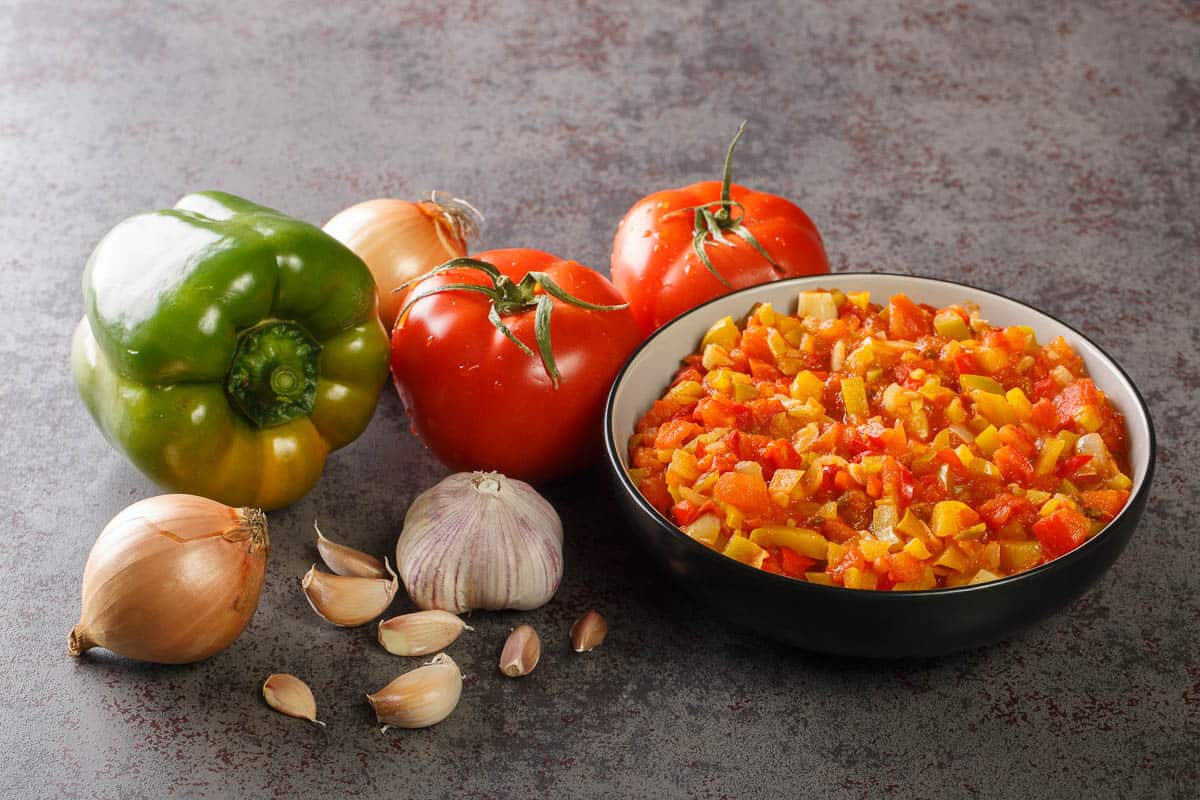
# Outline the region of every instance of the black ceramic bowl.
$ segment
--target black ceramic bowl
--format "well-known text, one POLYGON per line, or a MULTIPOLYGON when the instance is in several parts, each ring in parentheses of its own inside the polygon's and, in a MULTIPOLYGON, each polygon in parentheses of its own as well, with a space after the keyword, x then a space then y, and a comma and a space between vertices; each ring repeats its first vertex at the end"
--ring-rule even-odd
POLYGON ((958 283, 911 276, 858 273, 841 273, 780 281, 731 293, 683 314, 652 335, 628 360, 612 386, 605 413, 606 449, 618 499, 641 541, 661 567, 683 588, 719 616, 762 635, 808 649, 837 654, 877 657, 933 656, 992 642, 1055 612, 1084 591, 1114 562, 1132 535, 1147 502, 1156 441, 1146 404, 1124 371, 1096 345, 1069 326, 1033 308, 1003 296, 958 283), (1104 530, 1073 551, 1040 567, 989 583, 958 588, 905 592, 877 592, 819 585, 764 572, 724 556, 689 538, 646 502, 628 476, 627 443, 637 421, 662 394, 683 357, 695 351, 707 327, 727 314, 741 319, 756 302, 770 302, 779 310, 794 314, 799 290, 819 288, 869 290, 875 303, 901 291, 917 301, 938 306, 973 301, 993 325, 1031 325, 1042 342, 1062 334, 1084 360, 1091 377, 1127 419, 1134 486, 1129 504, 1104 530))

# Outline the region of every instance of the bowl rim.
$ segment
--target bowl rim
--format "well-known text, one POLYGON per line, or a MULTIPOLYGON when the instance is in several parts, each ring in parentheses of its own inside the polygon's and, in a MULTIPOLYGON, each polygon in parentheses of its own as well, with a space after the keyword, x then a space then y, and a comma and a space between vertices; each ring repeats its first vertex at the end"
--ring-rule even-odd
POLYGON ((647 337, 625 360, 613 381, 607 396, 604 412, 604 444, 607 461, 618 482, 641 512, 659 528, 687 543, 685 547, 696 548, 702 556, 748 577, 756 575, 781 587, 793 587, 791 591, 826 593, 828 598, 853 596, 864 599, 888 597, 913 599, 960 596, 966 593, 997 590, 1058 573, 1087 558, 1102 538, 1110 538, 1124 523, 1136 526, 1137 518, 1131 513, 1148 495, 1154 472, 1157 452, 1156 435, 1149 407, 1136 384, 1121 365, 1105 350, 1076 328, 1053 315, 1015 298, 960 281, 917 274, 858 271, 847 271, 793 277, 747 287, 715 297, 674 317, 647 337), (1034 568, 980 584, 919 590, 881 591, 855 589, 814 583, 764 571, 728 557, 692 539, 650 504, 635 485, 622 465, 613 429, 613 412, 617 393, 635 359, 678 322, 728 298, 768 287, 780 287, 800 283, 826 284, 835 289, 837 280, 843 276, 874 277, 942 283, 1010 302, 1062 325, 1093 347, 1129 386, 1149 435, 1146 470, 1124 507, 1101 531, 1067 553, 1034 568))

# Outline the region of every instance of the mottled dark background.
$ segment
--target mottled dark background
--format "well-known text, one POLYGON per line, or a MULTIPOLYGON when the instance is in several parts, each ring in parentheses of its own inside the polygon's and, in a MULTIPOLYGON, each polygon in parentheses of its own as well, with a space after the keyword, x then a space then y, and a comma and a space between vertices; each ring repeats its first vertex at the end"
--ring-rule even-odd
POLYGON ((722 2, 222 3, 0 3, 0 502, 4 517, 0 566, 0 794, 13 797, 668 796, 706 797, 1195 797, 1200 776, 1200 541, 1197 537, 1199 235, 1200 9, 1195 2, 722 2), (452 651, 469 675, 461 708, 431 731, 377 733, 362 696, 410 665, 377 649, 368 630, 333 630, 311 614, 296 583, 314 558, 309 524, 318 515, 330 533, 381 553, 390 551, 409 500, 444 473, 410 434, 390 388, 367 435, 331 460, 321 485, 296 507, 270 515, 275 546, 262 605, 245 637, 208 663, 175 669, 65 655, 65 634, 77 617, 79 576, 94 535, 117 510, 157 490, 105 445, 76 397, 67 368, 69 334, 81 311, 79 275, 91 247, 113 223, 134 212, 169 205, 188 190, 222 187, 319 223, 358 199, 442 189, 468 198, 488 215, 482 246, 538 246, 605 270, 616 220, 644 192, 716 176, 725 145, 741 118, 751 121, 736 167, 739 181, 795 198, 819 224, 835 268, 911 272, 962 279, 1033 303, 1088 333, 1127 368, 1149 401, 1159 433, 1158 471, 1148 510, 1127 552, 1095 589, 1044 625, 995 646, 932 661, 862 662, 808 655, 722 629, 680 597, 645 563, 613 509, 600 470, 548 488, 567 528, 566 584, 550 606, 529 615, 548 645, 539 671, 520 683, 499 678, 493 663, 514 615, 479 615, 452 651), (258 685, 270 671, 293 671, 312 682, 328 731, 278 717, 261 703, 258 685), (610 641, 588 657, 567 652, 567 625, 590 605, 609 615, 610 641))

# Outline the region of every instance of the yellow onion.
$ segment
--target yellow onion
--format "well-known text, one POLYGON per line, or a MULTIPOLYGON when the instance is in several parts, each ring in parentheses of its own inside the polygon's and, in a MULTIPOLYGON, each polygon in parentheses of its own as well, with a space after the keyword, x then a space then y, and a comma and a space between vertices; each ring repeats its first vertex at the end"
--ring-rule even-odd
POLYGON ((343 243, 364 261, 372 272, 378 288, 380 318, 390 331, 403 304, 405 292, 396 289, 449 260, 466 255, 468 244, 478 231, 478 212, 462 200, 442 198, 434 192, 428 201, 416 202, 385 198, 366 201, 350 207, 335 215, 324 227, 324 231, 343 243))
POLYGON ((259 509, 230 507, 199 496, 175 494, 147 498, 126 508, 109 522, 94 544, 84 570, 81 618, 68 637, 68 652, 75 657, 96 646, 130 658, 159 663, 188 663, 208 658, 231 644, 246 626, 258 605, 269 547, 265 515, 259 509))

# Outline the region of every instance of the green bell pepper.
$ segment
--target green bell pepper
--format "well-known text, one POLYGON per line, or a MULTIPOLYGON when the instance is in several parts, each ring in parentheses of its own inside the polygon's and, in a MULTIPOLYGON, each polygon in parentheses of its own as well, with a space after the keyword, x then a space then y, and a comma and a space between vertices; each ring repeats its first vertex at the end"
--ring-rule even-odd
POLYGON ((209 497, 230 505, 273 509, 292 503, 308 492, 320 477, 327 454, 359 437, 371 418, 387 374, 390 343, 378 317, 376 289, 370 271, 356 255, 318 228, 227 193, 207 192, 185 196, 173 209, 137 215, 119 224, 95 247, 82 278, 86 311, 73 336, 72 370, 79 392, 105 437, 151 479, 173 490, 209 497))

